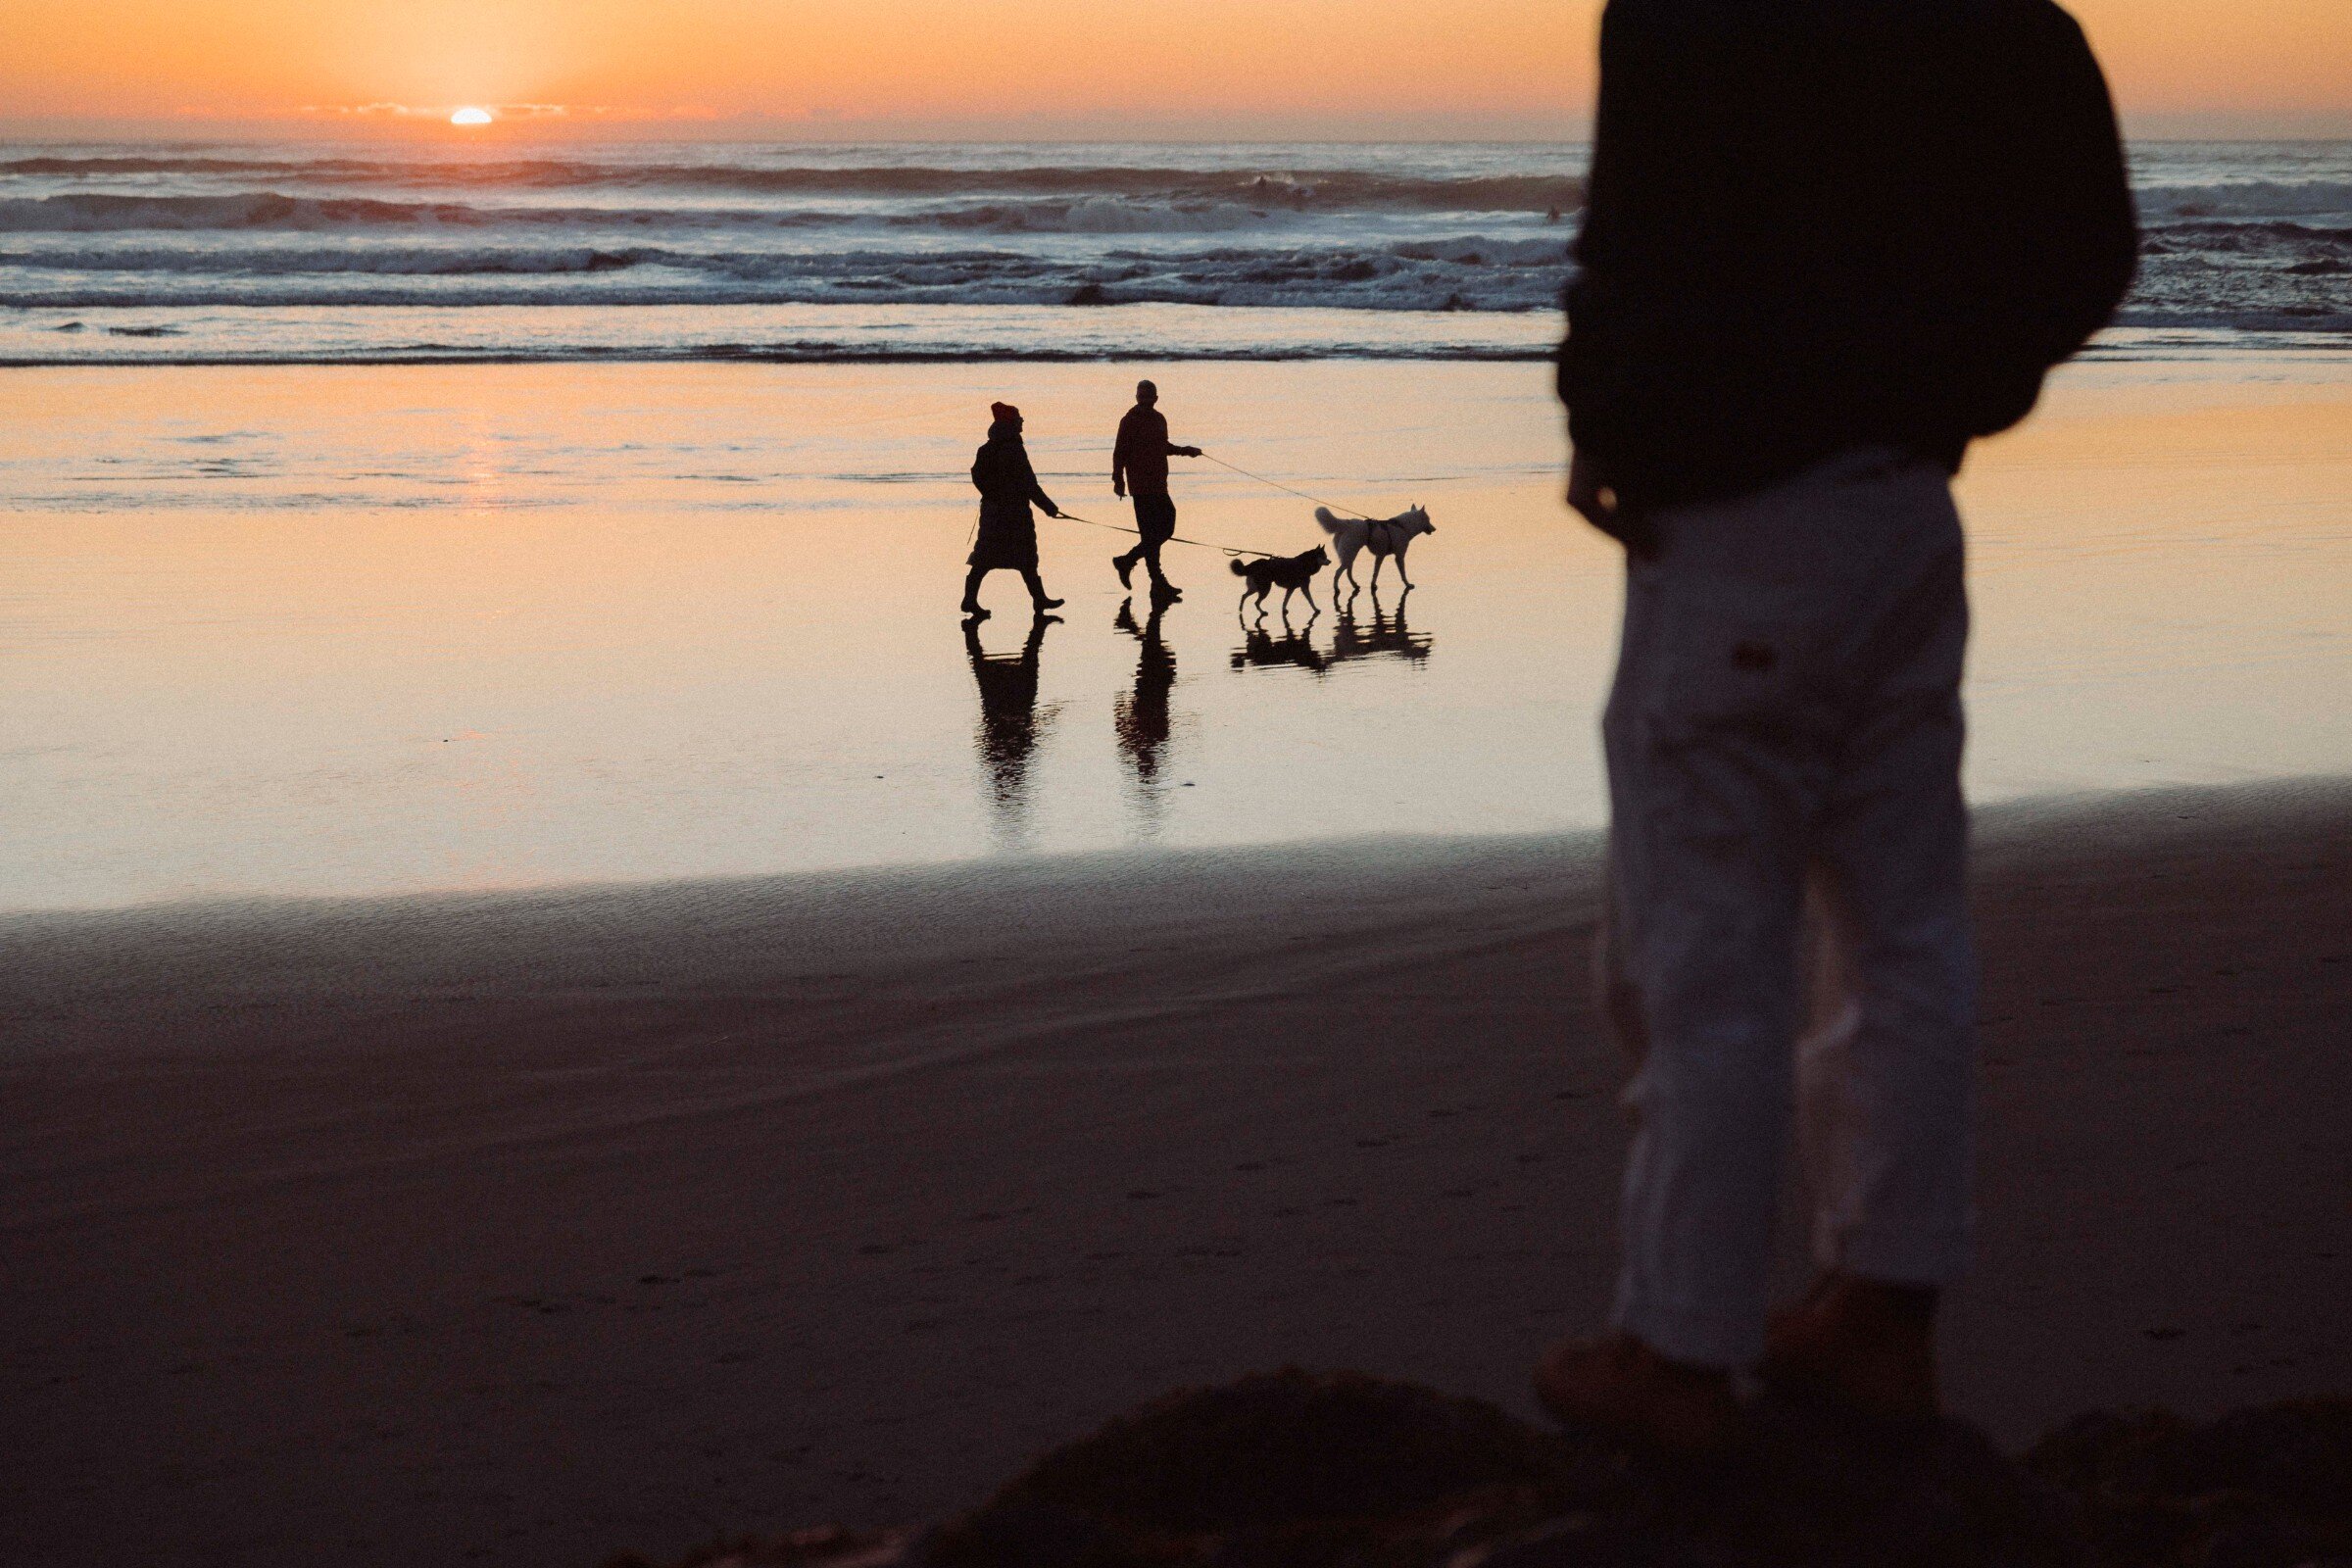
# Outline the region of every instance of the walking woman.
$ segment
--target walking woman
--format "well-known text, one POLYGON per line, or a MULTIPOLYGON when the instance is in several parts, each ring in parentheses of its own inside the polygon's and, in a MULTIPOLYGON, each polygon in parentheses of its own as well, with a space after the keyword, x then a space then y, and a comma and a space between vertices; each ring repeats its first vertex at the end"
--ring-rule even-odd
POLYGON ((970 556, 961 610, 974 620, 990 613, 979 605, 976 593, 989 570, 1003 568, 1020 571, 1039 615, 1063 604, 1061 600, 1048 598, 1038 572, 1037 543, 1032 503, 1055 518, 1062 514, 1039 485, 1022 440, 1023 419, 1017 408, 1001 402, 992 405, 993 423, 986 444, 980 448, 970 474, 981 496, 977 542, 970 556))

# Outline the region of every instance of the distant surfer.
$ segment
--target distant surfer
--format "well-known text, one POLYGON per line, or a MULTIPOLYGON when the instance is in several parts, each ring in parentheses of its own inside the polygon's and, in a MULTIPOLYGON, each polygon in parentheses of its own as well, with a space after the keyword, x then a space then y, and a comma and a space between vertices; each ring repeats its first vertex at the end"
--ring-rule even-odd
POLYGON ((961 610, 976 620, 990 614, 978 602, 978 590, 987 572, 999 568, 1019 571, 1040 616, 1064 603, 1048 597, 1039 574, 1033 504, 1054 518, 1063 514, 1039 484, 1023 442, 1023 419, 1018 408, 999 401, 991 406, 993 420, 986 443, 978 451, 970 475, 981 496, 977 540, 970 555, 961 610))
POLYGON ((1174 533, 1176 512, 1168 490, 1168 457, 1200 457, 1200 448, 1169 443, 1167 418, 1156 410, 1158 394, 1154 383, 1147 378, 1136 385, 1136 404, 1121 419, 1114 447, 1112 475, 1114 495, 1124 498, 1132 494, 1139 545, 1111 561, 1123 586, 1131 587, 1131 572, 1139 561, 1147 565, 1155 601, 1172 602, 1183 597, 1162 572, 1160 549, 1174 533))

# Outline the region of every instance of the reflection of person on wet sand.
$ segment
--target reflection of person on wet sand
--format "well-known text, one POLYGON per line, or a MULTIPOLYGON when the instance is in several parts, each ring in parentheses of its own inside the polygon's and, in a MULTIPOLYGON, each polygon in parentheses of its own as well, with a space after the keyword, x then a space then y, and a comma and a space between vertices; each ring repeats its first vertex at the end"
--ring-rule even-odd
POLYGON ((990 656, 982 646, 977 616, 963 623, 965 647, 981 699, 981 718, 974 744, 988 775, 991 806, 1003 837, 1017 838, 1025 828, 1027 802, 1027 768, 1052 710, 1041 720, 1037 710, 1041 651, 1047 628, 1059 618, 1040 613, 1033 619, 1025 644, 1017 656, 990 656))
POLYGON ((1171 728, 1169 698, 1176 679, 1176 659, 1160 633, 1166 602, 1156 597, 1142 627, 1135 621, 1131 601, 1123 601, 1113 625, 1138 639, 1141 645, 1133 691, 1114 698, 1113 728, 1151 826, 1154 828, 1161 799, 1160 778, 1171 728))
POLYGON ((1057 518, 1062 513, 1040 487, 1022 439, 1023 421, 1019 409, 1002 402, 992 405, 993 420, 986 444, 977 452, 970 478, 981 495, 977 539, 971 554, 961 608, 965 614, 982 619, 989 613, 978 603, 977 594, 985 575, 994 568, 1019 571, 1039 613, 1060 606, 1063 601, 1048 598, 1039 573, 1033 504, 1057 518))

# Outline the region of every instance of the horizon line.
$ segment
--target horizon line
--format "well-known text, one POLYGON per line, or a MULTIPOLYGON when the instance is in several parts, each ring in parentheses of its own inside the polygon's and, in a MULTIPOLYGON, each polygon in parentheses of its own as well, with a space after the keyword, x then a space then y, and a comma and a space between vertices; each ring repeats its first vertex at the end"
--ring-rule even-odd
MULTIPOLYGON (((1121 135, 1068 129, 983 136, 950 130, 876 127, 859 135, 840 126, 798 133, 777 126, 759 130, 738 123, 728 130, 700 122, 569 121, 548 118, 501 122, 486 131, 421 120, 399 122, 266 121, 17 121, 0 118, 0 140, 24 143, 135 139, 149 143, 199 145, 241 139, 421 142, 452 146, 492 146, 503 140, 536 143, 630 140, 820 146, 882 144, 975 147, 1051 145, 1093 146, 1248 146, 1292 147, 1323 145, 1590 146, 1592 131, 1549 134, 1382 131, 1223 134, 1172 131, 1121 135)), ((2128 144, 2352 143, 2352 127, 2169 127, 2135 132, 2127 124, 2123 134, 2128 144)))

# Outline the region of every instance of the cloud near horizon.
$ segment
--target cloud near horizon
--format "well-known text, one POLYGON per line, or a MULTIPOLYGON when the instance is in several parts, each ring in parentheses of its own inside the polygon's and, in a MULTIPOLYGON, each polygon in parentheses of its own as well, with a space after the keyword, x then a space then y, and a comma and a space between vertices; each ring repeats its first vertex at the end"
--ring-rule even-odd
POLYGON ((501 121, 516 121, 593 118, 613 112, 601 106, 577 107, 560 104, 456 102, 438 105, 416 106, 385 102, 355 105, 305 105, 297 113, 302 116, 319 116, 345 119, 442 120, 464 108, 482 108, 501 121))

